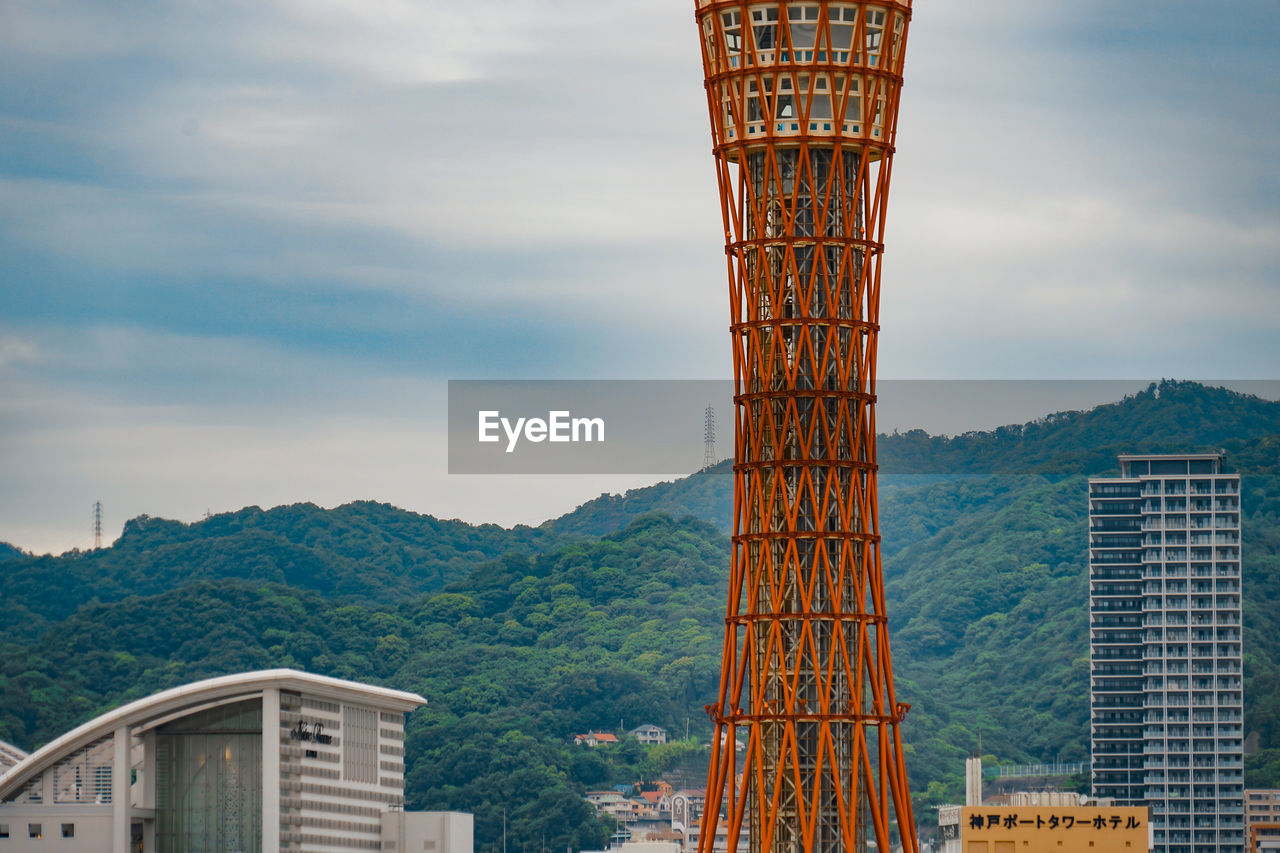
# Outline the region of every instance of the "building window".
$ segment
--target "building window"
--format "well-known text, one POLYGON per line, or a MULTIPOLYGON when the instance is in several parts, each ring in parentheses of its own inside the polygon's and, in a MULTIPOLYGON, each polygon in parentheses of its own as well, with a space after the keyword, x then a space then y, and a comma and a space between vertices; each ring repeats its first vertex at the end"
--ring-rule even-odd
POLYGON ((38 823, 30 823, 28 826, 29 838, 38 839, 42 838, 42 825, 38 823))
POLYGON ((741 12, 724 12, 722 16, 726 48, 729 53, 736 54, 741 52, 741 12))
POLYGON ((196 712, 161 725, 156 732, 156 849, 172 853, 191 853, 214 850, 260 853, 263 835, 262 816, 263 793, 262 702, 259 697, 196 712))
POLYGON ((9 828, 8 824, 0 824, 0 839, 5 839, 9 838, 9 828))
POLYGON ((344 780, 374 784, 378 784, 378 726, 377 713, 373 710, 350 706, 343 708, 343 736, 342 776, 344 780))
POLYGON ((63 823, 61 826, 61 832, 62 838, 70 839, 75 837, 75 828, 73 823, 63 823))

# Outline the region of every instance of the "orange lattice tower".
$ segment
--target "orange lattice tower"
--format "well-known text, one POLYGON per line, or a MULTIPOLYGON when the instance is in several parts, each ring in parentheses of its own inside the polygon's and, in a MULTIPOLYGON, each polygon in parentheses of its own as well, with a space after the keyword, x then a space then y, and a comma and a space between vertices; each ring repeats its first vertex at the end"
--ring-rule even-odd
POLYGON ((908 707, 895 700, 880 560, 874 403, 881 255, 910 1, 819 2, 696 0, 728 259, 735 373, 735 517, 727 626, 718 703, 707 708, 717 724, 698 850, 708 853, 727 842, 729 853, 807 853, 890 849, 896 840, 910 853, 918 849, 898 727, 908 707))

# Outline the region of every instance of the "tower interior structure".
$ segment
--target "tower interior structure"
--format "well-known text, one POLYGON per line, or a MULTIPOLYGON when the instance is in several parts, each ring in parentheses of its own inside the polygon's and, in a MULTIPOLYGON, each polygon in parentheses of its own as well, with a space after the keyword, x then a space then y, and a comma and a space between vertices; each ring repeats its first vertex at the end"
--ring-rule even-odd
POLYGON ((708 844, 727 823, 730 852, 789 853, 917 847, 899 729, 907 708, 895 699, 880 559, 875 432, 876 361, 883 239, 910 9, 910 2, 735 2, 696 0, 726 247, 735 381, 735 521, 723 666, 718 701, 708 708, 716 726, 701 837, 708 844))

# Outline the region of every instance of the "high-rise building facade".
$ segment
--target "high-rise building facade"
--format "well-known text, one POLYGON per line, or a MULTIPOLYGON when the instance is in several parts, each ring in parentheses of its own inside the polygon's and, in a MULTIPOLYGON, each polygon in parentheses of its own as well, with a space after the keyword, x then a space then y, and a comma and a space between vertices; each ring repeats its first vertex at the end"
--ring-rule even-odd
POLYGON ((1244 842, 1242 719, 1240 483, 1238 474, 1223 473, 1221 454, 1121 455, 1121 477, 1089 480, 1091 708, 1093 795, 1114 798, 1121 805, 1147 805, 1156 853, 1243 853, 1244 842))

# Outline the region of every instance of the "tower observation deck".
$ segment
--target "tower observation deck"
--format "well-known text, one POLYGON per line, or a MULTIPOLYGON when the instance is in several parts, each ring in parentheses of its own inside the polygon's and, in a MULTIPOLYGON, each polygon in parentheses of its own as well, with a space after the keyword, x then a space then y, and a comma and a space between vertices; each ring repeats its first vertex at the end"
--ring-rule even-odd
POLYGON ((883 236, 911 2, 759 2, 695 0, 726 243, 735 383, 735 522, 721 684, 716 704, 707 707, 715 727, 699 853, 710 853, 720 826, 727 827, 730 853, 817 853, 823 851, 918 849, 898 727, 908 708, 895 699, 880 559, 874 402, 883 236))

